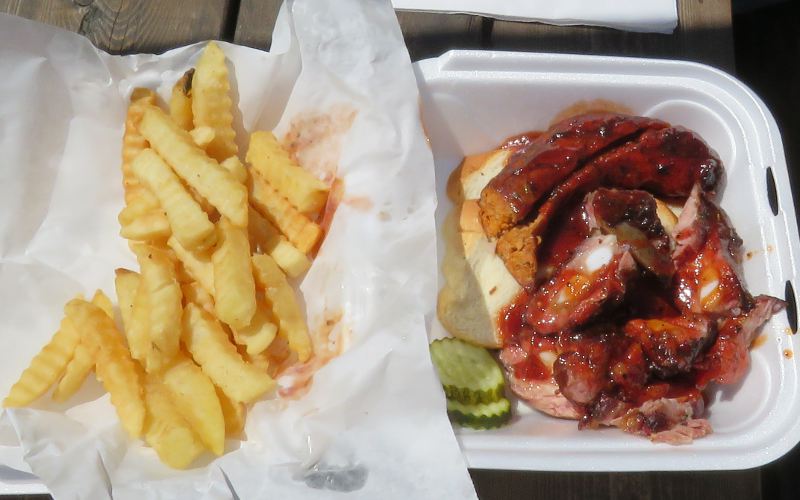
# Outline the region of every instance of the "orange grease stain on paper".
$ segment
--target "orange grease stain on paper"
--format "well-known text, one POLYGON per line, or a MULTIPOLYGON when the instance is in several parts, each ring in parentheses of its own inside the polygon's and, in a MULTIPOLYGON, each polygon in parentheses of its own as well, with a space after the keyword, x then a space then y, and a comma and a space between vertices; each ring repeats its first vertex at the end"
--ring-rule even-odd
POLYGON ((307 171, 319 178, 329 186, 330 190, 326 205, 317 220, 323 231, 327 233, 336 210, 344 197, 344 181, 337 176, 343 138, 350 129, 357 114, 356 110, 348 105, 340 104, 331 107, 327 112, 321 113, 306 112, 296 115, 290 123, 289 130, 281 142, 294 160, 307 171))
POLYGON ((334 182, 337 172, 343 138, 350 128, 357 113, 355 109, 347 105, 340 104, 332 107, 325 113, 300 113, 292 119, 289 129, 282 142, 292 156, 302 167, 330 185, 334 182))
POLYGON ((431 148, 431 143, 427 128, 425 123, 423 119, 424 114, 423 113, 423 105, 421 97, 418 97, 418 104, 419 118, 423 133, 425 138, 426 144, 430 150, 431 148))
POLYGON ((327 234, 334 215, 344 196, 344 181, 339 178, 335 178, 332 183, 326 204, 319 221, 319 223, 323 231, 327 234))
POLYGON ((344 326, 342 322, 342 312, 332 313, 326 312, 322 321, 309 331, 314 349, 314 355, 305 363, 293 366, 281 373, 279 380, 278 396, 284 399, 296 399, 306 394, 310 388, 315 373, 330 361, 345 351, 350 343, 351 333, 350 329, 344 326))
POLYGON ((371 199, 365 196, 354 196, 352 197, 346 197, 342 202, 347 205, 350 206, 359 211, 366 212, 370 210, 374 205, 371 199))
POLYGON ((343 179, 337 178, 332 183, 327 202, 319 220, 319 224, 323 231, 327 233, 333 218, 338 208, 342 204, 347 205, 359 211, 366 212, 370 210, 374 207, 374 203, 370 198, 363 196, 345 196, 345 191, 343 179))

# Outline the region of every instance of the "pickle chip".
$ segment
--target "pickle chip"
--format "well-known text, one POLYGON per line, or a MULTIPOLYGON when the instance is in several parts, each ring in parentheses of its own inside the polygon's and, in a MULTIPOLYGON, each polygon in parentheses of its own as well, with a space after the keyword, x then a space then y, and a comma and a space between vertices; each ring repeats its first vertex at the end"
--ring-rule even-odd
POLYGON ((510 419, 511 415, 510 400, 503 398, 498 401, 483 404, 471 405, 466 405, 452 400, 448 400, 447 405, 448 414, 451 420, 463 426, 483 430, 496 428, 502 426, 510 419))
POLYGON ((505 383, 501 368, 485 348, 472 345, 459 339, 452 338, 438 339, 431 343, 430 348, 431 356, 448 400, 467 405, 474 405, 499 401, 503 398, 505 383))

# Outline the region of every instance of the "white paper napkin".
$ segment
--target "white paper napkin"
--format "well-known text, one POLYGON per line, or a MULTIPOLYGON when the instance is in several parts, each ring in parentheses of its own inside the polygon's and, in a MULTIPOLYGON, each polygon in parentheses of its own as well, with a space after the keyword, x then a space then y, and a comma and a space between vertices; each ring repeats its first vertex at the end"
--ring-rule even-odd
MULTIPOLYGON (((419 96, 409 59, 391 4, 385 0, 289 0, 281 11, 274 30, 273 54, 221 43, 231 65, 240 116, 235 119, 245 130, 274 129, 279 137, 296 128, 319 136, 323 149, 342 144, 337 175, 344 181, 344 196, 323 245, 301 287, 312 332, 321 332, 326 320, 341 317, 331 339, 350 348, 319 370, 309 392, 297 400, 259 401, 248 414, 245 442, 227 441, 227 454, 186 471, 174 471, 161 464, 153 451, 124 436, 111 404, 92 377, 70 405, 60 406, 44 401, 34 408, 5 411, 0 420, 0 457, 8 467, 20 468, 21 457, 58 498, 152 498, 263 498, 459 498, 477 498, 445 412, 444 397, 427 353, 426 321, 435 305, 436 252, 434 218, 435 199, 433 162, 419 119, 419 96), (343 116, 353 123, 325 135, 343 116)), ((0 169, 0 391, 3 395, 57 327, 66 299, 101 288, 113 295, 113 268, 135 264, 118 232, 116 216, 121 207, 120 148, 127 99, 134 86, 156 87, 164 98, 175 80, 195 62, 204 44, 180 48, 161 55, 110 56, 96 49, 82 36, 0 14, 0 169)), ((310 146, 300 159, 310 169, 326 168, 310 146)), ((244 148, 247 136, 240 130, 239 137, 244 148)))
POLYGON ((518 21, 535 21, 557 25, 589 25, 610 27, 623 30, 641 32, 672 33, 678 21, 676 0, 610 0, 606 1, 592 0, 391 0, 395 8, 404 10, 475 14, 507 20, 518 21))

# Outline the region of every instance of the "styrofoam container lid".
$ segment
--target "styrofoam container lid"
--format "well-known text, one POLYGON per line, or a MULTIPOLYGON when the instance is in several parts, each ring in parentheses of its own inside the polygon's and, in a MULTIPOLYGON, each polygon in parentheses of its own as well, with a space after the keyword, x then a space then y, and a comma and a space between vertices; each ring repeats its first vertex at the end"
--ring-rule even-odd
MULTIPOLYGON (((761 100, 737 79, 710 67, 690 62, 609 57, 478 51, 451 51, 438 58, 421 61, 415 67, 422 97, 423 119, 434 155, 438 198, 437 226, 453 207, 445 193, 447 178, 465 156, 496 148, 504 138, 530 130, 545 129, 557 113, 580 100, 606 99, 627 106, 636 114, 659 118, 697 131, 719 154, 726 168, 727 179, 720 201, 744 243, 744 277, 748 291, 790 299, 788 311, 777 315, 762 329, 767 341, 751 351, 751 367, 741 384, 714 389, 706 412, 715 432, 686 446, 660 444, 613 429, 579 431, 576 422, 551 418, 518 403, 512 424, 494 431, 455 430, 471 468, 576 471, 700 470, 742 469, 760 466, 780 457, 800 441, 797 358, 790 356, 799 343, 791 333, 789 316, 797 317, 791 284, 797 284, 798 231, 783 148, 776 122, 761 100), (772 206, 769 192, 774 183, 772 206)), ((442 336, 442 326, 434 319, 431 336, 442 336)), ((444 252, 440 234, 438 249, 440 264, 444 252)))

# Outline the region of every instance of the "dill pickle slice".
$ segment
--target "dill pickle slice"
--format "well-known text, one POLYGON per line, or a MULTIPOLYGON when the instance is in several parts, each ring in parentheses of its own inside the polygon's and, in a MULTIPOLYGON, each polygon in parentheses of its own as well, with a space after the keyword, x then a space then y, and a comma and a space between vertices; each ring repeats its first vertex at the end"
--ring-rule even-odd
POLYGON ((432 359, 448 399, 467 405, 473 405, 500 401, 504 394, 504 377, 498 364, 485 348, 475 346, 455 338, 438 339, 431 343, 430 350, 432 359))
POLYGON ((451 400, 447 400, 447 408, 448 414, 451 420, 463 426, 481 430, 497 428, 507 423, 511 416, 510 400, 503 398, 495 402, 473 405, 467 405, 451 400))

